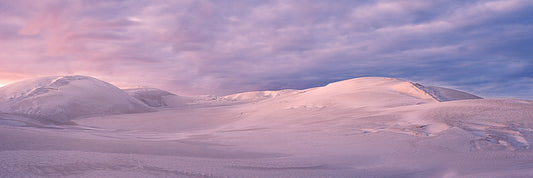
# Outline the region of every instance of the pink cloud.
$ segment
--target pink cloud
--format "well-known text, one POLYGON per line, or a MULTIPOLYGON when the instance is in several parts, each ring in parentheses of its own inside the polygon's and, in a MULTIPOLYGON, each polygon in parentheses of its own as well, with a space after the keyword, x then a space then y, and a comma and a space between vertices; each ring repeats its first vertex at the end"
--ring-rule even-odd
MULTIPOLYGON (((121 81, 123 86, 140 82, 181 93, 212 94, 227 94, 249 89, 266 89, 290 87, 304 87, 338 79, 364 75, 391 75, 405 77, 420 75, 403 71, 422 66, 430 68, 445 56, 453 63, 467 56, 473 60, 492 59, 497 56, 507 59, 526 60, 528 53, 523 50, 529 43, 520 40, 529 38, 531 25, 519 22, 516 17, 531 9, 531 3, 525 0, 495 1, 382 1, 257 1, 191 1, 16 1, 6 2, 9 10, 0 12, 0 69, 6 72, 23 74, 27 76, 69 74, 93 75, 113 82, 121 81)), ((455 70, 454 66, 448 65, 445 70, 455 70)))
POLYGON ((24 27, 19 31, 19 34, 24 35, 36 35, 41 33, 42 31, 47 30, 53 31, 54 30, 61 27, 63 22, 62 21, 61 17, 64 10, 64 7, 54 6, 47 6, 34 15, 34 17, 30 18, 26 23, 24 27))

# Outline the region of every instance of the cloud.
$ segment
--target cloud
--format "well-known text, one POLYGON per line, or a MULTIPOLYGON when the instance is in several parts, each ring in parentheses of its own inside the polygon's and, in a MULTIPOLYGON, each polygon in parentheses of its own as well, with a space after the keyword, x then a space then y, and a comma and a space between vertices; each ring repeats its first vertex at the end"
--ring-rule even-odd
POLYGON ((227 1, 190 0, 190 1, 78 1, 0 2, 0 70, 17 77, 3 77, 13 79, 49 75, 81 74, 95 76, 122 86, 148 85, 173 91, 179 94, 227 94, 241 91, 315 87, 335 81, 363 76, 382 76, 402 78, 463 89, 483 96, 524 98, 531 99, 533 55, 532 13, 533 3, 523 0, 432 1, 415 0, 411 1, 367 0, 326 2, 313 0, 227 1))

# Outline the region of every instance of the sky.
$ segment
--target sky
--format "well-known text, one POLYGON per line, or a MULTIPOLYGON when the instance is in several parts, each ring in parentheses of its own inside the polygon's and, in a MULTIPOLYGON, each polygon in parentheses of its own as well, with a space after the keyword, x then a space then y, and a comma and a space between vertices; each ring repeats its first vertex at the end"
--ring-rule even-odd
POLYGON ((289 0, 285 1, 253 0, 239 1, 235 0, 123 1, 98 0, 68 1, 0 0, 0 85, 35 77, 57 75, 89 75, 122 87, 144 86, 165 89, 180 95, 193 95, 204 94, 221 95, 256 90, 300 89, 321 86, 340 80, 370 76, 400 78, 425 84, 454 88, 489 98, 510 98, 533 99, 533 0, 474 0, 470 1, 422 0, 389 1, 385 0, 289 0))

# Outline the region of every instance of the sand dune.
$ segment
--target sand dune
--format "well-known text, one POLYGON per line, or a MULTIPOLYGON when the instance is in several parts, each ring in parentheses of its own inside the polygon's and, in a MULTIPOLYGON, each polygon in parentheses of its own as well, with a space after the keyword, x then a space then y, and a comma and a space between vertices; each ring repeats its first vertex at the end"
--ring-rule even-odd
POLYGON ((145 112, 154 111, 143 103, 132 97, 120 89, 110 84, 91 77, 81 76, 53 76, 27 80, 16 83, 0 88, 0 101, 2 105, 0 109, 1 112, 24 116, 40 120, 44 122, 50 122, 65 123, 72 119, 85 116, 145 112))
MULTIPOLYGON (((8 113, 0 114, 0 177, 34 176, 111 177, 121 176, 134 177, 473 177, 528 177, 533 175, 533 153, 529 145, 533 142, 533 101, 506 99, 485 99, 457 90, 427 86, 407 81, 388 78, 371 77, 353 79, 332 83, 326 86, 300 90, 264 91, 249 92, 217 97, 211 96, 183 97, 178 104, 168 104, 176 95, 157 89, 144 89, 126 90, 134 99, 133 103, 145 103, 158 112, 119 114, 109 112, 96 116, 71 118, 74 125, 48 124, 8 113)), ((12 86, 0 90, 15 93, 12 86)), ((18 97, 27 96, 29 92, 23 92, 18 97)))

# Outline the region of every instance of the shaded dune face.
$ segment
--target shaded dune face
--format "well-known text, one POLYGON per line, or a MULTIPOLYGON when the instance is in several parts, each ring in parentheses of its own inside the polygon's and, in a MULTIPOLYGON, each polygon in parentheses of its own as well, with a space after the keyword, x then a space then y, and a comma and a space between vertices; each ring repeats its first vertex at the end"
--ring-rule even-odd
POLYGON ((141 101, 147 105, 151 107, 158 107, 169 106, 169 105, 168 101, 166 101, 168 97, 176 97, 178 96, 174 94, 167 91, 162 90, 153 88, 136 88, 132 89, 125 89, 124 91, 130 95, 131 96, 141 101))
POLYGON ((481 97, 473 95, 472 94, 456 90, 441 87, 429 86, 424 86, 418 83, 412 83, 411 81, 411 84, 426 93, 434 98, 435 100, 443 102, 444 101, 462 100, 469 99, 482 99, 481 97))
POLYGON ((87 116, 130 113, 148 112, 153 110, 148 107, 120 89, 110 84, 91 77, 81 76, 61 76, 59 77, 45 77, 23 81, 0 88, 0 100, 4 103, 0 110, 5 113, 16 114, 40 120, 44 122, 65 123, 72 119, 87 116))

